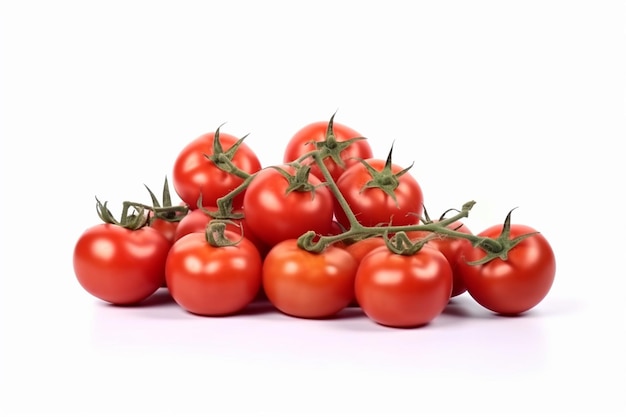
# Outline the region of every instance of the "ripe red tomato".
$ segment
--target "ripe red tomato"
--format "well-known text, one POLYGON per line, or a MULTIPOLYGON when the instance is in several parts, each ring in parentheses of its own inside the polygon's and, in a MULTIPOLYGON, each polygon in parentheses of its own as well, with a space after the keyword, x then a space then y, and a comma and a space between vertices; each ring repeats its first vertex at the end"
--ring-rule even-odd
POLYGON ((253 243, 235 233, 226 230, 225 236, 232 241, 240 241, 234 246, 213 246, 207 242, 204 233, 191 233, 176 241, 169 252, 165 266, 165 273, 167 286, 173 298, 183 309, 194 314, 206 316, 222 316, 234 314, 244 309, 258 295, 261 285, 262 258, 253 243))
MULTIPOLYGON (((272 167, 267 167, 257 173, 255 177, 248 186, 244 199, 243 208, 247 224, 252 233, 268 245, 272 246, 284 240, 298 237, 308 231, 313 231, 321 235, 327 235, 331 233, 333 217, 333 201, 332 194, 328 188, 321 185, 321 181, 313 175, 309 174, 308 179, 310 185, 317 188, 310 191, 287 191, 290 184, 287 178, 280 172, 272 167)), ((291 175, 296 174, 296 168, 282 164, 281 168, 291 175)))
MULTIPOLYGON (((213 147, 216 132, 204 134, 189 143, 183 148, 175 159, 172 177, 174 188, 181 199, 192 209, 197 208, 197 202, 201 193, 204 206, 217 206, 217 200, 241 185, 244 179, 232 173, 227 172, 206 157, 220 152, 213 147)), ((236 148, 239 138, 226 133, 217 132, 223 152, 237 168, 248 174, 254 173, 261 169, 261 163, 253 150, 242 141, 236 148)), ((245 191, 236 196, 233 201, 233 208, 241 208, 245 191)))
POLYGON ((279 243, 271 249, 264 260, 262 276, 265 293, 270 302, 280 311, 288 315, 301 318, 323 318, 332 316, 347 307, 354 297, 354 278, 358 266, 356 260, 344 249, 331 245, 319 253, 312 253, 298 247, 296 239, 290 239, 279 243))
MULTIPOLYGON (((442 252, 449 262, 453 272, 453 287, 451 297, 455 297, 466 292, 466 286, 458 269, 458 259, 461 253, 471 247, 471 241, 461 238, 455 238, 448 236, 442 235, 427 241, 426 246, 432 247, 442 252)), ((470 230, 465 224, 460 221, 456 221, 447 226, 448 228, 462 233, 471 234, 470 230)), ((422 239, 431 234, 431 232, 425 231, 409 231, 405 233, 412 241, 422 239)))
POLYGON ((154 228, 144 227, 132 230, 118 225, 104 223, 89 228, 80 236, 74 248, 73 259, 74 272, 81 286, 93 296, 110 303, 120 305, 129 305, 139 303, 154 293, 164 281, 164 267, 170 244, 165 237, 154 228))
MULTIPOLYGON (((361 162, 348 168, 337 180, 337 186, 358 220, 363 226, 374 226, 391 223, 395 226, 417 224, 423 212, 423 192, 417 180, 407 172, 397 178, 397 186, 393 191, 396 200, 380 188, 364 188, 373 178, 367 167, 361 162)), ((349 228, 349 222, 345 213, 339 204, 335 201, 335 215, 337 219, 345 228, 349 228)), ((377 171, 384 171, 386 160, 371 158, 364 161, 377 171)), ((390 173, 395 174, 401 172, 404 168, 392 163, 390 173)))
MULTIPOLYGON (((357 140, 346 146, 341 143, 354 138, 363 137, 360 133, 348 126, 334 122, 334 117, 328 122, 320 121, 309 124, 303 127, 294 134, 287 143, 284 154, 283 161, 287 163, 294 161, 305 154, 315 150, 324 143, 328 146, 321 146, 324 151, 338 148, 338 158, 343 162, 343 166, 337 163, 332 157, 328 156, 323 159, 325 165, 329 170, 332 178, 336 181, 346 168, 356 163, 358 158, 370 158, 374 155, 367 139, 357 140), (333 131, 328 132, 329 123, 333 131)), ((306 162, 311 164, 311 173, 320 179, 325 181, 325 178, 317 165, 310 159, 306 162)))
MULTIPOLYGON (((467 287, 468 293, 482 306, 496 313, 504 315, 516 315, 526 312, 541 302, 551 289, 556 271, 556 262, 554 253, 547 239, 541 234, 536 233, 522 240, 508 252, 507 260, 496 258, 482 265, 470 265, 466 262, 476 261, 485 257, 486 253, 482 248, 470 246, 459 255, 458 270, 467 287)), ((512 224, 510 228, 510 239, 529 233, 535 233, 536 230, 526 225, 512 224)), ((502 231, 502 225, 493 225, 477 235, 496 239, 502 231)))
POLYGON ((424 247, 413 255, 401 255, 393 253, 384 246, 372 251, 362 259, 356 274, 355 283, 356 300, 366 315, 375 322, 385 326, 403 328, 419 327, 428 324, 442 312, 448 303, 452 288, 452 270, 444 255, 433 248, 424 247))

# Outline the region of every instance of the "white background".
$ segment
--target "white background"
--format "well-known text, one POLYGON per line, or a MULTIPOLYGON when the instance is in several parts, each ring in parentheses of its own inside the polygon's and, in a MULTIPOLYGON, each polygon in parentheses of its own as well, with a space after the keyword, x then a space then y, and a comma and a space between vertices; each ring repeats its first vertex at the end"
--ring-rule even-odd
POLYGON ((0 414, 7 416, 146 416, 317 415, 612 416, 626 413, 623 386, 625 363, 623 287, 624 278, 623 145, 626 133, 626 13, 624 1, 524 1, 358 2, 318 0, 314 2, 240 1, 74 1, 2 1, 0 8, 1 273, 0 278, 0 414), (475 232, 500 221, 515 206, 513 221, 536 227, 551 241, 557 257, 557 274, 552 291, 542 303, 522 318, 508 319, 491 315, 464 294, 428 327, 402 331, 379 327, 357 312, 326 321, 297 320, 260 307, 228 319, 192 317, 159 293, 143 308, 112 308, 85 293, 74 278, 71 260, 74 243, 82 231, 97 222, 94 195, 109 202, 114 211, 123 200, 148 200, 143 183, 158 191, 179 150, 192 139, 226 122, 222 130, 243 137, 267 165, 281 161, 283 145, 296 130, 312 121, 326 120, 337 110, 336 122, 346 123, 368 137, 377 156, 384 157, 393 140, 397 164, 415 163, 412 173, 422 185, 430 212, 436 214, 472 199, 478 201, 466 223, 475 232))

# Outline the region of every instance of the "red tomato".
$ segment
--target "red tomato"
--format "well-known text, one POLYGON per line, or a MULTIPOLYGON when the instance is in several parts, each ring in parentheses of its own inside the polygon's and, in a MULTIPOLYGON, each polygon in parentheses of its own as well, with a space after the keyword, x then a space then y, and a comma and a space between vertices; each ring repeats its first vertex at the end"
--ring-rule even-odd
MULTIPOLYGON (((485 257, 486 252, 478 247, 470 246, 459 255, 458 270, 467 287, 468 293, 482 306, 496 313, 504 315, 517 315, 527 311, 534 307, 545 298, 552 286, 556 271, 556 262, 554 253, 547 239, 541 234, 535 234, 522 240, 508 252, 507 260, 496 258, 482 265, 470 265, 466 262, 476 261, 485 257)), ((514 224, 510 226, 510 239, 529 233, 536 233, 535 229, 525 225, 514 224)), ((502 230, 502 225, 495 225, 478 234, 480 236, 495 238, 499 236, 502 230)))
MULTIPOLYGON (((420 186, 413 176, 406 172, 397 178, 398 184, 394 190, 395 200, 380 188, 364 188, 374 177, 362 163, 358 163, 347 169, 337 180, 337 186, 360 223, 365 226, 373 226, 391 223, 395 226, 417 224, 423 212, 423 194, 420 186)), ((335 214, 337 219, 344 227, 349 228, 349 222, 345 213, 337 201, 335 207, 335 214)), ((386 160, 371 158, 364 161, 379 172, 385 168, 386 160)), ((391 164, 390 174, 396 174, 405 169, 395 164, 391 164)))
POLYGON ((228 239, 240 242, 234 246, 214 247, 207 242, 204 233, 190 233, 174 243, 167 258, 165 269, 167 286, 174 300, 186 311, 202 316, 222 316, 234 314, 245 308, 258 295, 261 285, 261 277, 262 259, 257 249, 248 239, 226 230, 225 235, 228 239))
POLYGON ((354 279, 357 267, 357 263, 346 250, 331 245, 319 253, 312 253, 298 247, 296 239, 291 239, 279 243, 270 250, 265 259, 263 266, 263 288, 268 299, 277 309, 288 315, 301 318, 323 318, 332 316, 347 307, 354 297, 354 279))
MULTIPOLYGON (((371 147, 366 139, 358 140, 351 143, 341 150, 341 143, 354 138, 362 137, 359 133, 350 127, 333 121, 334 116, 329 123, 332 128, 332 132, 328 133, 329 122, 320 121, 312 123, 303 127, 294 134, 288 142, 284 154, 283 161, 288 163, 296 160, 300 157, 307 153, 315 150, 325 142, 327 146, 321 146, 323 151, 339 147, 338 157, 343 163, 342 167, 328 155, 323 160, 325 165, 329 170, 332 178, 336 181, 346 168, 358 162, 356 158, 371 158, 373 155, 371 147)), ((312 164, 311 171, 313 175, 322 180, 326 180, 319 168, 310 158, 307 162, 312 164)))
MULTIPOLYGON (((272 246, 284 240, 298 237, 308 231, 313 231, 321 235, 327 235, 331 233, 333 217, 333 201, 332 194, 326 186, 320 186, 321 182, 316 176, 309 175, 308 180, 311 185, 316 188, 312 191, 295 191, 287 192, 290 183, 279 171, 271 167, 267 167, 257 173, 255 177, 248 186, 244 199, 244 211, 247 224, 252 233, 268 245, 272 246)), ((291 175, 295 174, 296 170, 290 166, 284 164, 281 168, 291 175)))
POLYGON ((155 229, 148 227, 133 230, 112 224, 100 224, 86 230, 79 238, 74 248, 73 259, 74 272, 81 286, 93 296, 110 303, 120 305, 131 305, 141 302, 154 293, 161 285, 164 279, 164 267, 170 244, 164 236, 155 229))
MULTIPOLYGON (((217 206, 217 200, 242 184, 244 179, 232 173, 227 172, 206 157, 218 153, 214 148, 215 133, 206 133, 187 144, 179 153, 174 163, 172 178, 175 190, 182 200, 192 209, 197 208, 198 199, 201 193, 204 206, 217 206)), ((223 151, 237 168, 248 174, 254 173, 261 169, 261 164, 257 156, 252 149, 242 142, 236 148, 232 147, 240 140, 236 137, 226 133, 218 133, 220 143, 223 151), (232 155, 228 152, 236 150, 232 155)), ((233 208, 241 208, 245 191, 234 197, 233 208)))
MULTIPOLYGON (((466 286, 458 269, 459 269, 457 261, 461 253, 471 247, 471 243, 468 239, 456 238, 443 235, 428 241, 426 245, 441 251, 449 262, 453 272, 453 287, 451 297, 455 297, 466 292, 466 286)), ((463 223, 459 221, 450 224, 448 228, 462 233, 471 234, 470 229, 463 223)), ((414 241, 420 239, 422 239, 431 234, 431 232, 425 231, 410 231, 406 233, 409 238, 414 241)))
POLYGON ((419 327, 427 324, 440 315, 448 303, 452 288, 452 270, 444 255, 433 248, 424 247, 413 255, 401 255, 393 253, 386 248, 375 249, 363 258, 356 273, 355 286, 356 300, 366 315, 375 322, 385 326, 403 328, 419 327))

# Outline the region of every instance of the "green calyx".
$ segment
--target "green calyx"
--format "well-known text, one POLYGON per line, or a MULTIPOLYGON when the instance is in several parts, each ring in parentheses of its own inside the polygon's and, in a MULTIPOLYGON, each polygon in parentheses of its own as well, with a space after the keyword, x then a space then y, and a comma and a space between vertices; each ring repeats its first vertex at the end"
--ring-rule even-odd
POLYGON ((286 195, 292 192, 311 192, 311 199, 314 198, 316 189, 321 186, 326 186, 325 182, 315 185, 311 184, 309 181, 309 176, 311 168, 309 165, 303 165, 296 163, 291 163, 290 165, 295 169, 295 173, 291 174, 281 167, 275 166, 270 167, 276 170, 287 180, 288 184, 286 191, 286 195))
POLYGON ((208 244, 215 247, 237 246, 243 239, 243 230, 241 225, 229 220, 222 219, 218 220, 211 220, 207 225, 205 232, 205 238, 208 244), (226 235, 227 223, 235 224, 239 226, 241 230, 241 238, 235 241, 230 240, 226 235))
POLYGON ((188 206, 184 205, 178 206, 173 206, 169 189, 168 181, 166 176, 164 183, 162 194, 162 201, 161 203, 149 187, 144 184, 145 187, 149 193, 152 203, 151 209, 153 213, 149 220, 151 224, 154 220, 159 219, 172 222, 177 222, 181 220, 185 217, 189 210, 188 206))
POLYGON ((330 158, 340 167, 345 168, 345 164, 341 156, 342 152, 356 141, 365 140, 365 137, 357 137, 342 141, 338 141, 334 133, 334 127, 333 129, 335 113, 330 118, 327 128, 324 141, 313 141, 308 143, 314 143, 320 159, 323 160, 330 158))
POLYGON ((103 204, 96 196, 96 207, 99 218, 104 222, 108 224, 112 224, 132 230, 137 230, 147 225, 149 220, 148 211, 141 205, 133 203, 127 202, 124 203, 120 220, 117 220, 110 210, 108 209, 106 200, 103 204))
POLYGON ((219 138, 220 133, 220 129, 223 125, 222 123, 216 130, 214 134, 213 147, 213 152, 211 155, 205 154, 203 155, 212 162, 219 168, 224 171, 245 179, 250 175, 239 169, 232 161, 238 149, 248 135, 246 135, 240 139, 231 147, 225 152, 219 138))
POLYGON ((396 188, 399 186, 399 178, 407 173, 412 168, 413 164, 397 173, 394 173, 392 169, 393 165, 392 161, 393 143, 387 157, 384 168, 378 171, 374 168, 366 161, 362 159, 359 160, 371 175, 372 179, 362 186, 361 191, 370 188, 378 188, 384 192, 398 205, 397 199, 395 193, 396 188))
POLYGON ((478 247, 485 251, 486 255, 479 260, 468 262, 469 265, 482 265, 487 263, 494 259, 498 258, 504 261, 508 259, 508 252, 525 239, 540 232, 534 232, 521 235, 511 239, 510 235, 511 215, 514 209, 507 214, 500 235, 495 239, 484 237, 476 239, 473 243, 473 247, 478 247))
POLYGON ((211 211, 204 207, 203 204, 202 193, 200 193, 197 202, 197 206, 199 210, 200 210, 208 216, 214 219, 219 220, 240 219, 244 217, 244 213, 234 213, 232 203, 232 198, 227 198, 222 200, 220 205, 218 202, 217 211, 211 211))

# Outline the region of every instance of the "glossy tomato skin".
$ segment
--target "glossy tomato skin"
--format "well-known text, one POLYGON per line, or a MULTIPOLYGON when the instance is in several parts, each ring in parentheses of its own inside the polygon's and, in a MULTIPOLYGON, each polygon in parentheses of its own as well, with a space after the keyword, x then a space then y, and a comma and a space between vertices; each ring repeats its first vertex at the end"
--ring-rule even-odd
MULTIPOLYGON (((362 163, 358 163, 347 169, 337 180, 337 186, 360 223, 365 226, 372 226, 391 223, 395 226, 418 224, 423 211, 423 193, 421 187, 415 178, 408 172, 398 178, 399 186, 394 190, 396 201, 380 188, 363 188, 368 182, 372 180, 372 176, 362 163)), ((335 215, 337 219, 345 228, 349 228, 349 222, 344 211, 335 199, 335 215)), ((384 168, 386 161, 373 158, 365 161, 378 171, 384 168)), ((403 168, 393 163, 392 172, 397 173, 403 170, 403 168)))
POLYGON ((386 246, 385 241, 382 236, 372 236, 355 242, 347 245, 345 249, 360 263, 363 258, 369 253, 375 249, 386 246))
MULTIPOLYGON (((361 260, 368 254, 374 250, 382 247, 386 247, 385 240, 380 236, 373 236, 355 242, 345 246, 346 251, 350 253, 357 262, 357 264, 360 264, 361 260)), ((352 307, 358 307, 358 303, 355 297, 351 302, 349 306, 352 307)))
POLYGON ((291 239, 279 243, 270 250, 265 259, 263 267, 263 288, 268 299, 277 309, 285 314, 296 317, 313 319, 330 317, 338 313, 349 305, 354 296, 354 280, 357 267, 357 263, 348 252, 341 248, 331 245, 320 253, 312 253, 299 248, 295 239, 291 239))
POLYGON ((132 305, 141 302, 158 290, 164 281, 164 267, 170 244, 162 234, 153 228, 148 227, 132 230, 113 224, 99 224, 88 229, 80 236, 74 248, 73 259, 74 272, 81 286, 90 294, 109 303, 119 305, 132 305))
MULTIPOLYGON (((172 176, 173 185, 179 197, 192 209, 197 208, 198 199, 201 193, 204 206, 217 206, 217 199, 222 197, 243 183, 243 179, 235 175, 222 170, 204 155, 214 155, 213 141, 215 133, 211 132, 200 136, 186 145, 179 153, 175 159, 172 176)), ((232 158, 232 163, 241 170, 249 174, 254 173, 261 169, 261 164, 256 153, 243 141, 232 158)), ((228 151, 240 138, 220 131, 219 138, 224 152, 228 151)), ((238 208, 242 206, 244 192, 236 196, 233 201, 233 208, 238 208)))
POLYGON ((191 313, 204 316, 224 316, 238 313, 254 300, 260 290, 262 261, 261 256, 252 242, 233 232, 225 231, 226 237, 234 241, 242 240, 235 246, 214 247, 207 242, 204 233, 189 233, 174 243, 167 258, 165 269, 167 286, 173 298, 182 308, 191 313))
POLYGON ((151 223, 149 227, 153 228, 158 231, 167 239, 170 244, 174 242, 177 228, 179 223, 178 221, 170 221, 162 219, 154 219, 151 223))
MULTIPOLYGON (((168 242, 170 246, 174 243, 175 237, 179 222, 174 222, 162 219, 154 219, 148 227, 152 228, 156 230, 165 237, 168 242)), ((166 287, 165 277, 163 275, 163 280, 160 286, 162 287, 166 287)))
MULTIPOLYGON (((318 121, 309 124, 303 127, 294 134, 287 143, 284 154, 283 161, 287 163, 294 161, 303 155, 316 149, 316 144, 311 142, 322 142, 326 140, 326 135, 328 122, 318 121)), ((325 165, 329 170, 332 178, 336 181, 346 168, 358 162, 356 158, 360 158, 364 159, 373 157, 373 152, 366 138, 354 142, 340 153, 340 158, 344 163, 344 167, 340 166, 329 157, 324 160, 325 165)), ((340 123, 333 122, 333 128, 335 139, 339 142, 344 142, 353 138, 362 137, 362 135, 352 128, 340 123)), ((317 165, 313 162, 309 160, 312 174, 322 180, 326 179, 317 165)))
POLYGON ((407 328, 419 327, 429 323, 442 313, 448 303, 452 288, 452 270, 444 255, 433 248, 424 247, 414 255, 398 255, 385 248, 374 249, 362 259, 357 272, 355 282, 355 293, 357 302, 368 317, 375 322, 388 327, 407 328))
MULTIPOLYGON (((468 293, 482 306, 496 313, 503 315, 518 315, 531 309, 541 302, 551 289, 556 271, 556 262, 553 250, 547 239, 541 234, 536 234, 524 239, 509 251, 507 260, 496 258, 483 265, 472 266, 466 263, 482 259, 486 254, 481 248, 469 247, 459 258, 458 268, 467 287, 468 293)), ((529 233, 535 233, 536 230, 526 225, 512 224, 510 231, 510 239, 529 233)), ((503 225, 494 225, 477 235, 493 238, 499 237, 503 225)))
MULTIPOLYGON (((333 199, 330 190, 325 186, 318 186, 322 183, 318 178, 310 174, 308 180, 310 184, 317 187, 314 192, 310 191, 294 191, 287 193, 289 182, 278 170, 268 167, 257 173, 255 177, 248 186, 244 200, 244 213, 247 224, 251 232, 270 247, 284 240, 296 238, 309 231, 314 231, 321 235, 328 235, 332 233, 333 209, 333 199)), ((295 174, 295 169, 287 165, 280 166, 291 175, 295 174)))
MULTIPOLYGON (((459 271, 458 260, 461 254, 472 246, 469 240, 461 238, 455 238, 443 235, 427 242, 426 245, 434 248, 440 251, 446 258, 449 262, 453 272, 453 286, 451 298, 462 294, 466 292, 467 288, 460 272, 459 271)), ((469 227, 462 222, 456 221, 447 227, 462 233, 471 234, 469 227)), ((431 232, 423 231, 410 231, 406 233, 409 238, 414 241, 422 239, 431 234, 431 232)))

